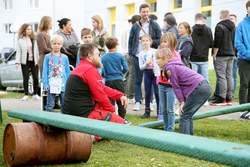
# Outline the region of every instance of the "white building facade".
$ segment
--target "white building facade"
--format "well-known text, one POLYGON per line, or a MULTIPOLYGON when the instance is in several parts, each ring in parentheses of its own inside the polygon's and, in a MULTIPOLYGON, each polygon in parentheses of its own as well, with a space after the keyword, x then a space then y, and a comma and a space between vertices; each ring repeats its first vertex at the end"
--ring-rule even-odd
POLYGON ((72 1, 64 0, 0 0, 0 51, 5 47, 15 47, 15 43, 17 34, 10 31, 13 29, 17 29, 24 23, 31 23, 36 31, 41 18, 41 17, 46 15, 52 17, 53 21, 53 28, 50 33, 53 34, 58 28, 57 20, 66 17, 71 19, 73 28, 80 40, 80 33, 82 28, 86 27, 92 29, 91 21, 91 17, 97 14, 101 16, 104 22, 104 25, 109 34, 116 37, 120 40, 121 34, 127 26, 127 19, 130 14, 139 14, 139 6, 143 3, 148 3, 151 8, 151 13, 157 15, 159 25, 163 26, 163 20, 165 12, 172 12, 176 18, 178 24, 183 21, 188 22, 192 27, 194 24, 194 14, 201 12, 207 17, 207 25, 214 29, 219 20, 219 14, 221 10, 226 9, 230 11, 230 13, 234 14, 238 17, 238 21, 241 21, 246 15, 246 9, 245 5, 248 0, 168 0, 90 0, 70 0, 72 1))

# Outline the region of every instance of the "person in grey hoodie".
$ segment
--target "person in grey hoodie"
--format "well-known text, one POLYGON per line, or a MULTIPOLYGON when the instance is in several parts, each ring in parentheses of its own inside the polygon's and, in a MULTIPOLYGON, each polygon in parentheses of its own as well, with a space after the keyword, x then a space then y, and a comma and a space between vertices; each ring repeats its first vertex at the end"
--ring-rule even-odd
POLYGON ((164 75, 168 81, 169 81, 180 104, 179 108, 180 120, 179 129, 180 127, 180 133, 186 134, 193 135, 194 131, 193 130, 193 121, 192 117, 198 110, 208 99, 212 92, 211 87, 206 79, 199 74, 189 68, 185 67, 181 60, 176 59, 169 48, 165 48, 163 49, 159 49, 156 53, 156 62, 161 69, 164 69, 164 75))

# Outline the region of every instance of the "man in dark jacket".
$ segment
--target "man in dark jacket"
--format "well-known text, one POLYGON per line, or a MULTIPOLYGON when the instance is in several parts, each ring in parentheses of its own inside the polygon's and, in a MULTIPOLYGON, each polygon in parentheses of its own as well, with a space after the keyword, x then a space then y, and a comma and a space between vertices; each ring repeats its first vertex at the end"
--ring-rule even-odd
POLYGON ((219 96, 216 100, 211 102, 211 105, 232 105, 233 87, 233 80, 232 76, 233 60, 235 55, 234 44, 235 27, 234 23, 229 20, 229 11, 227 10, 222 10, 220 13, 220 17, 221 21, 216 25, 215 30, 214 46, 213 53, 214 63, 217 80, 219 87, 219 96))
POLYGON ((137 23, 133 24, 133 25, 130 31, 129 42, 128 44, 129 54, 132 58, 134 69, 135 77, 134 82, 135 100, 136 102, 134 107, 133 110, 139 110, 142 97, 141 86, 143 76, 143 72, 139 68, 139 64, 138 55, 143 49, 143 47, 140 41, 140 37, 144 35, 145 33, 150 35, 153 41, 152 46, 154 48, 158 48, 158 47, 160 43, 161 33, 161 29, 157 23, 150 19, 149 18, 149 5, 147 4, 142 4, 139 9, 139 11, 141 18, 137 23))
POLYGON ((200 74, 206 79, 208 80, 208 56, 209 48, 212 48, 213 42, 213 38, 211 29, 205 25, 203 19, 203 15, 200 13, 199 13, 195 15, 195 23, 196 23, 193 27, 193 32, 191 36, 192 36, 193 42, 193 49, 190 58, 193 70, 200 74))

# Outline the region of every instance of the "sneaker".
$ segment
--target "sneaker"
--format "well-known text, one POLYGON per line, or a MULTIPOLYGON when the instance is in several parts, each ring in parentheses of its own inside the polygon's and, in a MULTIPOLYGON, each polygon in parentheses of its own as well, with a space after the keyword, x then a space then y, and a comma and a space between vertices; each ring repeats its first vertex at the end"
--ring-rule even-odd
POLYGON ((40 99, 39 95, 35 94, 37 95, 33 95, 33 99, 36 100, 40 100, 41 98, 40 99))
POLYGON ((227 104, 228 106, 232 106, 232 100, 227 100, 227 104))
POLYGON ((150 116, 150 112, 146 112, 140 117, 143 118, 149 118, 150 116))
POLYGON ((207 100, 210 102, 214 101, 219 97, 215 95, 211 97, 207 100))
POLYGON ((226 106, 227 104, 227 103, 225 99, 221 97, 216 97, 218 98, 214 101, 210 103, 210 105, 215 106, 226 106))
POLYGON ((130 104, 134 104, 135 102, 134 98, 130 99, 128 97, 128 103, 130 104))
POLYGON ((139 111, 140 107, 140 102, 136 102, 133 109, 135 111, 139 111))
POLYGON ((131 123, 131 121, 126 120, 128 119, 123 119, 125 120, 125 124, 124 122, 125 125, 130 125, 131 123))
POLYGON ((179 111, 179 105, 175 111, 175 115, 177 116, 180 116, 179 111))
POLYGON ((250 120, 250 112, 249 111, 245 111, 246 112, 242 112, 240 115, 240 118, 250 120))
POLYGON ((150 110, 153 111, 154 111, 153 104, 154 103, 150 103, 150 110))
POLYGON ((29 99, 28 95, 26 95, 20 100, 25 101, 27 101, 29 99))
POLYGON ((157 118, 158 121, 163 120, 163 115, 158 115, 157 118))
POLYGON ((204 104, 204 106, 209 106, 209 104, 207 100, 204 104))

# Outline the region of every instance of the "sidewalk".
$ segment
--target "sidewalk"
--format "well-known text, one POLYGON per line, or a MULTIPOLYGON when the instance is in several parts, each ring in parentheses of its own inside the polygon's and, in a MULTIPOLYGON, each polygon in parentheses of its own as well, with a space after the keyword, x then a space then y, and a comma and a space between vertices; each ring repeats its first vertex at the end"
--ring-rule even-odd
MULTIPOLYGON (((41 105, 40 101, 30 99, 27 101, 21 101, 21 99, 0 99, 1 101, 2 110, 39 110, 41 109, 41 105)), ((240 112, 235 112, 237 113, 233 113, 219 116, 211 117, 212 118, 220 119, 225 120, 243 120, 245 119, 240 119, 240 112)), ((139 111, 133 111, 133 104, 129 104, 128 108, 127 109, 127 114, 136 115, 142 115, 144 112, 145 105, 142 104, 139 111)), ((202 112, 207 111, 219 109, 224 108, 229 106, 202 106, 198 112, 202 112)), ((152 113, 151 111, 151 116, 156 116, 156 105, 154 104, 153 106, 155 110, 152 113)), ((233 105, 237 105, 239 104, 238 102, 234 102, 233 105)))

